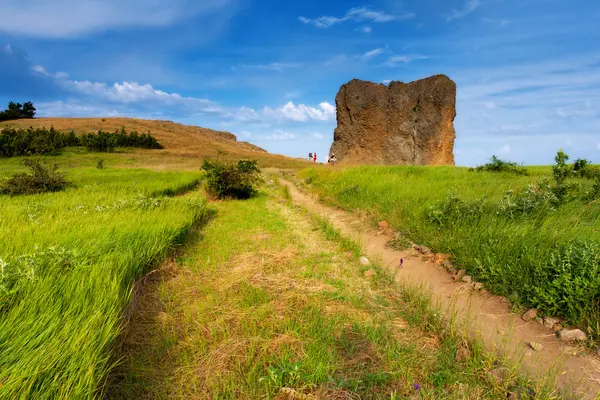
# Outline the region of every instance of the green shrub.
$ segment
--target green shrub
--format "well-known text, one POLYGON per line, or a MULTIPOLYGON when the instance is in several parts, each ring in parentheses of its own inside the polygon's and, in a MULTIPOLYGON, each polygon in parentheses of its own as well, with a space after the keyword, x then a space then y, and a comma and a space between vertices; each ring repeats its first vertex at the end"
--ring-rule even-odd
POLYGON ((475 168, 471 168, 470 171, 474 171, 479 172, 479 171, 498 172, 504 172, 516 174, 521 175, 527 175, 527 171, 526 168, 518 166, 517 163, 505 161, 502 160, 493 155, 489 163, 479 166, 475 168))
POLYGON ((262 181, 259 169, 257 165, 257 161, 251 160, 241 160, 236 164, 229 164, 217 161, 213 162, 205 160, 202 168, 205 172, 207 181, 206 188, 208 193, 216 198, 221 199, 225 198, 246 199, 251 197, 256 194, 258 186, 262 181))
POLYGON ((113 152, 116 147, 129 147, 151 149, 162 149, 162 145, 149 133, 139 134, 135 131, 128 133, 123 129, 110 133, 101 130, 96 133, 90 133, 77 137, 73 131, 66 133, 57 131, 52 128, 31 128, 25 129, 16 129, 6 128, 0 131, 0 157, 5 157, 39 155, 51 155, 56 154, 65 147, 70 146, 74 147, 79 146, 87 147, 88 151, 103 152, 113 152))
POLYGON ((46 167, 37 159, 26 159, 22 163, 31 170, 31 174, 23 173, 18 173, 7 179, 0 182, 0 193, 7 194, 11 196, 25 194, 31 194, 60 191, 69 184, 68 183, 63 173, 59 172, 56 164, 51 167, 46 167))

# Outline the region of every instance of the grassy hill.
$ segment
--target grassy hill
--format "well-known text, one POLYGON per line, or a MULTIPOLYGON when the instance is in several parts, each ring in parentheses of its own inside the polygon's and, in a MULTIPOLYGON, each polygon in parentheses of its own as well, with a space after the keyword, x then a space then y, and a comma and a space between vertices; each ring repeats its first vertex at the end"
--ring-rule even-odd
MULTIPOLYGON (((77 134, 95 132, 101 129, 109 132, 124 128, 128 131, 149 132, 164 146, 164 150, 135 150, 136 158, 136 164, 161 169, 197 169, 199 159, 219 157, 226 160, 236 160, 242 158, 258 159, 263 167, 281 167, 286 168, 307 166, 307 162, 301 159, 296 159, 280 155, 271 154, 259 147, 246 142, 237 141, 236 136, 228 132, 217 131, 205 128, 180 124, 169 121, 136 119, 132 118, 37 118, 8 121, 0 123, 0 129, 7 127, 16 128, 29 128, 53 127, 59 131, 73 131, 77 134)), ((131 153, 125 154, 110 155, 118 165, 122 161, 131 161, 131 153)))

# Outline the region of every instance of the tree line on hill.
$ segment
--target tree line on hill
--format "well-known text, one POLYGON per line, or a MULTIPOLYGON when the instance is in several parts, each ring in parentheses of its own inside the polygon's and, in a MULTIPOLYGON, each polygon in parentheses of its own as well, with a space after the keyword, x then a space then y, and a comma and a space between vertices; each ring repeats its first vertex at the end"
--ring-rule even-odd
POLYGON ((31 119, 35 117, 36 109, 32 103, 33 102, 27 102, 23 104, 10 101, 8 105, 8 108, 3 111, 0 111, 0 121, 14 120, 19 119, 31 119))
POLYGON ((18 129, 6 128, 0 131, 0 157, 5 157, 56 154, 65 147, 86 147, 89 151, 98 152, 113 152, 118 147, 129 147, 149 149, 160 149, 164 147, 149 133, 139 134, 135 131, 128 133, 124 128, 111 133, 100 130, 96 133, 89 133, 77 137, 73 131, 67 133, 57 131, 53 128, 31 128, 25 129, 18 129))

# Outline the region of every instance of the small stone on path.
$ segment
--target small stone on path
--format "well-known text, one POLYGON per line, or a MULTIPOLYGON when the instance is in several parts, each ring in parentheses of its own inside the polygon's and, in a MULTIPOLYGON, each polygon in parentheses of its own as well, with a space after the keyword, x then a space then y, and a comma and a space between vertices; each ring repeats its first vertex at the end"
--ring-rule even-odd
POLYGON ((462 281, 467 283, 471 283, 472 281, 472 277, 468 275, 466 275, 462 277, 462 281))
POLYGON ((579 329, 563 329, 557 333, 560 340, 565 341, 585 341, 589 338, 588 337, 586 333, 579 329))
POLYGON ((361 265, 366 266, 370 265, 370 262, 367 257, 363 256, 362 255, 359 259, 359 263, 360 261, 361 265))
POLYGON ((390 228, 389 227, 389 225, 387 221, 383 220, 378 223, 378 227, 384 229, 390 228))
POLYGON ((540 351, 545 347, 541 344, 536 342, 530 342, 529 341, 528 346, 535 351, 540 351))
POLYGON ((543 319, 543 323, 545 327, 550 328, 555 328, 553 327, 557 324, 560 324, 561 320, 555 317, 544 317, 543 319))
POLYGON ((483 283, 479 282, 475 282, 473 286, 475 290, 480 291, 483 289, 483 283))
POLYGON ((537 309, 530 309, 524 313, 521 318, 523 320, 527 322, 531 321, 535 319, 537 315, 537 309))

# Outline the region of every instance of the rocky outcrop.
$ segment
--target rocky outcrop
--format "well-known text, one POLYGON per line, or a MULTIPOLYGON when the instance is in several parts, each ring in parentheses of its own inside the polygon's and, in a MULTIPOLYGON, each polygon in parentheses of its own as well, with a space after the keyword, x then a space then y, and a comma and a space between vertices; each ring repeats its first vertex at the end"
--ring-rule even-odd
POLYGON ((355 79, 341 87, 336 97, 337 127, 334 133, 334 140, 330 153, 334 153, 338 161, 354 164, 370 164, 393 165, 411 164, 422 165, 454 165, 453 151, 455 136, 453 121, 456 115, 455 107, 456 85, 451 79, 444 75, 437 75, 407 84, 393 80, 388 86, 355 79))

